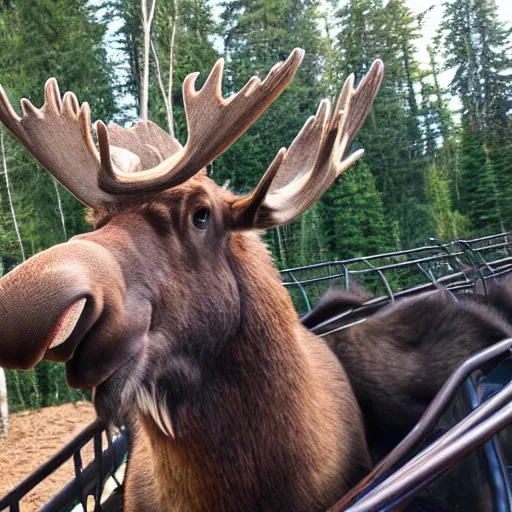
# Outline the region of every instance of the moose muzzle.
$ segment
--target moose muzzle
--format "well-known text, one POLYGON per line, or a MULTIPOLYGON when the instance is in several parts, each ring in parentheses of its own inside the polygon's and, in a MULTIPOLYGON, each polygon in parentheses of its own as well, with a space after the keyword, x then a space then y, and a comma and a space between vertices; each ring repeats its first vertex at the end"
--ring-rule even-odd
POLYGON ((96 243, 84 240, 74 240, 54 247, 36 255, 0 279, 0 366, 11 369, 30 369, 43 358, 63 362, 69 360, 82 339, 102 315, 106 303, 113 304, 122 300, 124 283, 121 270, 116 260, 108 250, 96 243))

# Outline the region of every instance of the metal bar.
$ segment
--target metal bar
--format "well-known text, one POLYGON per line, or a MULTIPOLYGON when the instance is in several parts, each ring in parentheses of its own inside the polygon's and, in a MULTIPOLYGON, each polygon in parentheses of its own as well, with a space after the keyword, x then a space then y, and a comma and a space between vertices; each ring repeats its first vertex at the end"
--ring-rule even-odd
POLYGON ((302 285, 295 277, 290 271, 289 274, 292 278, 294 282, 299 288, 301 292, 306 305, 307 311, 311 311, 311 306, 307 295, 303 286, 302 285))
MULTIPOLYGON (((445 253, 441 256, 449 257, 453 254, 445 250, 444 246, 426 246, 417 248, 389 253, 384 253, 363 257, 359 257, 342 260, 337 260, 324 262, 281 270, 280 273, 286 273, 307 270, 331 266, 348 265, 358 263, 363 263, 369 260, 392 258, 422 252, 434 252, 437 254, 444 249, 445 253)), ((407 260, 411 262, 416 260, 407 260)))
POLYGON ((94 452, 95 458, 98 462, 98 476, 96 484, 96 488, 94 497, 95 499, 95 503, 94 512, 101 512, 101 497, 103 490, 103 461, 102 452, 103 454, 102 445, 102 431, 94 437, 94 452))
MULTIPOLYGON (((406 261, 379 267, 374 267, 371 269, 348 270, 348 273, 356 274, 367 273, 379 270, 387 270, 404 267, 416 265, 419 263, 434 261, 444 261, 445 257, 443 256, 439 256, 435 257, 406 261)), ((338 274, 319 277, 300 281, 296 281, 301 284, 301 285, 335 279, 346 276, 347 272, 346 270, 343 274, 338 274)), ((496 265, 500 265, 502 263, 508 263, 512 262, 512 257, 508 257, 490 262, 495 266, 493 270, 496 270, 496 265)), ((295 286, 295 282, 283 282, 284 287, 295 286)), ((451 275, 466 275, 463 271, 451 275)), ((451 253, 455 256, 461 255, 466 253, 451 253)), ((439 279, 449 278, 451 276, 445 276, 439 279)))
MULTIPOLYGON (((416 260, 412 260, 368 268, 349 270, 350 273, 355 275, 364 274, 386 270, 410 267, 417 265, 417 263, 443 261, 448 257, 445 255, 437 255, 423 258, 416 260)), ((339 278, 344 276, 344 274, 334 274, 336 275, 325 276, 304 280, 298 281, 301 285, 317 282, 339 278)), ((298 283, 292 282, 283 282, 284 287, 296 285, 298 283)), ((458 253, 452 253, 453 257, 466 254, 463 251, 458 253)))
MULTIPOLYGON (((74 478, 57 494, 41 508, 40 512, 51 512, 60 511, 64 509, 78 497, 81 491, 78 487, 78 482, 74 478)), ((112 446, 103 453, 103 459, 108 460, 114 457, 118 465, 112 466, 111 475, 117 470, 121 463, 124 455, 127 451, 128 445, 126 434, 118 437, 113 441, 112 446)), ((98 462, 95 458, 83 471, 82 478, 83 491, 87 495, 93 494, 96 487, 96 482, 98 475, 98 462)), ((104 480, 109 476, 109 472, 104 473, 104 480)))
POLYGON ((458 367, 445 383, 425 411, 420 420, 407 436, 373 469, 371 473, 367 476, 348 493, 332 508, 332 512, 341 512, 355 496, 372 485, 406 458, 425 438, 431 429, 435 425, 450 403, 462 382, 473 372, 489 361, 504 354, 512 348, 512 338, 509 338, 473 355, 458 367))
MULTIPOLYGON (((282 270, 281 273, 293 272, 298 271, 335 265, 339 265, 362 262, 362 260, 368 260, 381 259, 406 255, 418 253, 419 252, 444 250, 449 255, 448 247, 453 246, 458 243, 472 244, 505 237, 510 236, 512 232, 506 232, 498 234, 466 240, 462 239, 438 245, 428 245, 411 249, 396 251, 363 257, 359 257, 342 260, 336 260, 309 265, 290 268, 282 270)), ((510 246, 512 242, 502 242, 498 247, 503 247, 510 246)), ((494 246, 485 246, 486 250, 491 250, 494 246)), ((479 250, 479 248, 472 250, 479 250)))
MULTIPOLYGON (((495 438, 487 442, 483 448, 485 455, 482 460, 487 466, 491 476, 489 484, 493 489, 493 496, 495 504, 494 512, 510 512, 512 504, 512 494, 510 486, 507 468, 505 466, 497 448, 495 438)), ((473 378, 471 377, 465 380, 465 388, 469 398, 472 409, 476 409, 480 404, 481 400, 479 398, 477 386, 473 378)))
POLYGON ((348 508, 345 512, 378 512, 384 510, 390 505, 398 505, 411 495, 415 494, 427 486, 441 474, 445 472, 462 458, 484 444, 501 430, 512 423, 512 402, 508 404, 483 422, 453 441, 433 457, 427 459, 422 465, 411 470, 405 466, 395 473, 400 479, 389 485, 387 481, 382 482, 370 495, 364 497, 354 505, 348 508))
POLYGON ((512 233, 511 231, 508 231, 497 234, 491 235, 476 238, 467 240, 463 239, 459 240, 462 242, 471 243, 476 243, 489 240, 494 239, 501 237, 505 237, 511 235, 512 233))
POLYGON ((75 479, 78 485, 78 489, 80 490, 80 494, 79 498, 82 506, 85 511, 87 508, 87 499, 82 481, 83 464, 80 451, 80 447, 73 455, 75 479))
POLYGON ((49 475, 74 455, 74 453, 85 445, 96 433, 100 432, 105 428, 104 424, 99 419, 88 426, 69 443, 63 448, 21 482, 18 486, 5 495, 0 501, 0 510, 7 508, 10 504, 18 501, 49 475))
POLYGON ((359 257, 342 260, 336 260, 309 265, 290 268, 282 270, 281 273, 293 272, 328 266, 356 263, 360 263, 364 260, 382 259, 390 257, 394 257, 427 251, 439 251, 440 247, 438 246, 426 246, 422 247, 374 255, 363 257, 359 257))
MULTIPOLYGON (((476 426, 492 416, 500 410, 512 400, 512 383, 510 383, 499 392, 490 398, 464 418, 441 437, 433 442, 414 458, 403 466, 386 480, 389 485, 399 481, 402 470, 413 471, 419 468, 428 460, 434 457, 440 452, 476 426)), ((369 494, 373 494, 373 490, 369 494)))

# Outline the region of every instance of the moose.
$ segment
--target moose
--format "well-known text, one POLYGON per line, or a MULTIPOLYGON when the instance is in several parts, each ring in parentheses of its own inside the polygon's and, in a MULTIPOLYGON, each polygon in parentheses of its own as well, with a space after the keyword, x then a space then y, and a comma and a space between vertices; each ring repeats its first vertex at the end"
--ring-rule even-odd
POLYGON ((348 376, 363 414, 369 448, 373 461, 378 461, 400 442, 417 423, 428 406, 449 376, 468 357, 486 347, 512 336, 512 303, 510 289, 503 284, 492 283, 487 301, 474 294, 455 295, 443 288, 398 301, 379 310, 365 313, 357 311, 371 296, 357 285, 348 290, 332 289, 325 293, 313 310, 302 318, 302 324, 311 329, 343 312, 354 310, 353 323, 348 325, 344 317, 329 323, 325 330, 323 338, 338 357, 348 376), (505 305, 508 298, 508 312, 505 305))
POLYGON ((46 82, 44 106, 39 110, 26 99, 21 99, 22 117, 14 111, 4 92, 0 91, 0 120, 53 176, 90 209, 88 215, 94 229, 32 257, 0 280, 0 367, 30 370, 41 359, 65 363, 68 384, 77 388, 92 388, 97 415, 109 423, 129 425, 130 447, 124 498, 124 510, 321 511, 329 507, 371 469, 362 416, 344 369, 325 342, 302 326, 259 232, 291 221, 312 206, 336 178, 364 154, 361 149, 348 156, 348 149, 370 111, 383 77, 383 62, 375 61, 356 89, 353 74, 346 81, 334 108, 324 99, 287 150, 281 148, 253 193, 240 197, 214 184, 205 168, 255 122, 294 77, 304 53, 296 48, 284 62, 274 66, 263 81, 254 76, 239 93, 226 99, 222 96, 223 60, 217 62, 199 92, 194 86, 198 73, 187 76, 182 87, 189 134, 185 147, 152 122, 140 122, 130 129, 97 121, 95 141, 87 102, 80 106, 73 92, 61 96, 55 79, 46 82))

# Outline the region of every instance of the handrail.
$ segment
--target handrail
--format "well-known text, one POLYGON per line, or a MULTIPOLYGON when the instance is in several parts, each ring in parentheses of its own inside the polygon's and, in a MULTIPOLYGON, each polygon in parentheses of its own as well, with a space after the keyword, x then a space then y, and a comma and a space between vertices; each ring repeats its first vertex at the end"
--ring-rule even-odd
POLYGON ((461 384, 475 371, 488 362, 512 350, 512 337, 487 348, 472 356, 461 364, 452 374, 442 387, 423 414, 420 420, 411 431, 365 478, 343 497, 337 505, 333 508, 331 512, 341 512, 357 494, 370 487, 399 464, 423 441, 445 411, 461 384))
POLYGON ((0 499, 0 511, 7 509, 11 512, 19 512, 19 501, 52 473, 73 457, 75 465, 75 477, 40 510, 48 512, 58 510, 64 506, 69 505, 73 500, 78 498, 86 510, 86 499, 95 486, 96 512, 102 508, 98 508, 105 479, 117 469, 127 449, 127 441, 124 432, 113 442, 109 442, 108 450, 101 450, 101 436, 106 430, 105 424, 101 420, 96 420, 86 427, 71 441, 27 477, 13 489, 0 499), (93 461, 85 468, 81 467, 80 449, 93 440, 95 447, 93 461))
MULTIPOLYGON (((419 247, 367 256, 358 257, 340 260, 334 260, 308 265, 284 269, 280 271, 283 274, 290 272, 293 272, 336 265, 345 265, 353 263, 362 263, 366 260, 381 259, 400 256, 417 253, 417 252, 434 251, 446 250, 451 246, 458 244, 472 244, 500 238, 505 238, 512 235, 512 231, 466 240, 461 239, 437 245, 427 245, 419 247)), ((504 242, 504 246, 510 246, 511 243, 504 242)))

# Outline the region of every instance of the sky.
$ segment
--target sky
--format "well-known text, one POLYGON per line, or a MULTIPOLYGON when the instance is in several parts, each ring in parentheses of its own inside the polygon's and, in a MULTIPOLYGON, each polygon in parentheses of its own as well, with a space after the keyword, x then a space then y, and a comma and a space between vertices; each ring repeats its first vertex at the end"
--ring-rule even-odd
MULTIPOLYGON (((424 20, 423 37, 417 41, 417 58, 420 63, 428 64, 428 56, 426 48, 436 34, 437 29, 441 22, 443 11, 442 5, 445 0, 406 0, 406 4, 415 14, 419 14, 425 11, 432 6, 433 7, 424 20)), ((512 0, 495 0, 499 10, 499 19, 512 27, 512 0)), ((452 79, 453 72, 446 71, 440 74, 440 82, 442 87, 446 88, 452 79)), ((214 3, 214 15, 217 19, 220 14, 219 0, 214 3)), ((109 29, 111 35, 119 28, 118 22, 110 24, 109 29)), ((451 99, 451 106, 455 111, 458 107, 456 99, 451 99)), ((221 39, 214 42, 219 46, 218 50, 222 53, 222 48, 221 39)), ((109 53, 113 54, 118 53, 110 46, 109 53)), ((100 0, 90 0, 92 4, 98 4, 100 0)))
MULTIPOLYGON (((405 0, 408 7, 416 14, 423 12, 431 6, 435 6, 425 19, 423 39, 418 41, 418 55, 420 62, 427 62, 428 58, 426 50, 427 45, 435 35, 436 31, 442 20, 442 4, 445 0, 405 0)), ((512 26, 512 0, 495 0, 498 7, 500 20, 512 26)))

